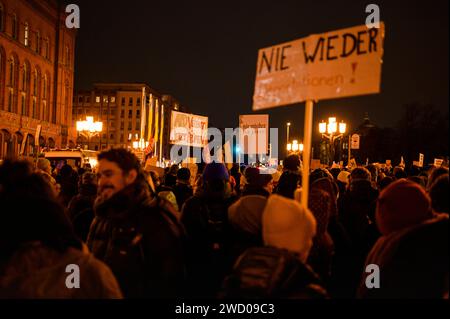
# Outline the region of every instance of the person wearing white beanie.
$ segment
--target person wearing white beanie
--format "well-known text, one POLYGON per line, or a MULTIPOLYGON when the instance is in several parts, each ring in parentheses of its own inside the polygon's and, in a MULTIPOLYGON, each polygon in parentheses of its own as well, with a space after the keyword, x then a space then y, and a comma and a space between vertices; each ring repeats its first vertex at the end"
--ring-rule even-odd
POLYGON ((272 194, 269 198, 263 213, 262 220, 263 240, 265 245, 288 250, 297 254, 302 262, 306 263, 309 253, 313 243, 313 238, 316 233, 316 221, 312 213, 307 209, 301 206, 297 201, 276 194, 272 194))

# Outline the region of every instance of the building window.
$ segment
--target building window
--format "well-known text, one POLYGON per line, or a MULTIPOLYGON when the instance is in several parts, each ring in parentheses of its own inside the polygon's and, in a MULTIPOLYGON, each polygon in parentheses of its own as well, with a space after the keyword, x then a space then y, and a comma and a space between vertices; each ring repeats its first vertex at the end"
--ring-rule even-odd
POLYGON ((104 133, 103 135, 103 139, 106 139, 107 138, 107 134, 104 133))
POLYGON ((44 57, 47 59, 49 59, 49 54, 50 48, 49 39, 47 38, 45 38, 44 43, 44 57))
POLYGON ((130 97, 129 100, 128 106, 132 106, 133 104, 133 98, 130 97))
POLYGON ((81 104, 83 103, 83 96, 79 96, 78 99, 78 103, 81 104))
POLYGON ((39 115, 38 102, 39 82, 39 76, 40 74, 36 68, 33 73, 33 89, 32 93, 33 97, 32 102, 32 114, 33 118, 39 119, 40 113, 39 115))
POLYGON ((78 108, 78 115, 81 115, 83 113, 82 108, 78 108))
POLYGON ((90 102, 90 96, 86 96, 85 99, 85 101, 88 105, 90 102))
POLYGON ((136 117, 139 118, 140 118, 140 110, 136 110, 136 117))
POLYGON ((43 98, 44 100, 47 99, 47 92, 48 82, 47 75, 44 75, 43 90, 43 98))
POLYGON ((114 138, 114 134, 110 134, 110 139, 113 140, 114 138))
POLYGON ((120 129, 123 130, 124 128, 124 123, 122 120, 121 123, 120 129))
POLYGON ((17 89, 18 83, 17 79, 18 71, 17 73, 18 65, 13 55, 8 62, 9 66, 9 81, 8 102, 8 109, 6 109, 10 112, 17 112, 17 96, 16 96, 18 88, 17 89))
POLYGON ((104 104, 108 103, 108 96, 103 96, 103 103, 106 103, 104 104))
POLYGON ((131 110, 129 110, 128 114, 128 118, 132 118, 132 115, 133 111, 131 110))
POLYGON ((32 102, 32 116, 33 118, 37 118, 37 112, 36 101, 36 97, 33 97, 32 102))
POLYGON ((136 121, 136 125, 135 128, 136 130, 140 130, 140 121, 136 121))
POLYGON ((115 115, 115 109, 111 109, 110 111, 110 115, 113 116, 115 115))
POLYGON ((115 127, 115 122, 113 121, 110 122, 110 127, 113 128, 115 127))
POLYGON ((45 74, 43 80, 42 103, 42 108, 43 116, 42 114, 43 120, 50 122, 50 113, 48 109, 47 110, 47 106, 48 88, 49 88, 48 83, 48 78, 47 74, 45 74))
POLYGON ((120 142, 123 143, 124 141, 124 134, 120 134, 120 142))
POLYGON ((0 3, 0 32, 4 31, 4 8, 2 3, 0 3))
POLYGON ((121 111, 120 117, 123 118, 124 118, 124 114, 125 110, 123 108, 121 111))
POLYGON ((18 28, 17 15, 15 14, 13 14, 12 23, 12 37, 13 39, 17 39, 18 28))
POLYGON ((140 106, 141 102, 141 98, 139 96, 136 101, 136 106, 140 106))
POLYGON ((107 116, 108 114, 108 110, 107 109, 103 109, 103 114, 102 112, 103 116, 107 116))
POLYGON ((125 97, 122 97, 121 100, 121 106, 125 106, 125 97))
POLYGON ((112 103, 115 103, 115 96, 112 96, 110 99, 111 104, 112 103))
POLYGON ((37 96, 38 88, 37 89, 38 85, 38 73, 36 69, 35 68, 33 75, 33 96, 37 96))
POLYGON ((8 94, 8 112, 13 112, 14 98, 14 92, 12 88, 10 88, 8 94))
POLYGON ((29 114, 28 106, 29 86, 29 67, 26 61, 23 65, 22 74, 22 95, 21 102, 22 100, 21 109, 22 113, 21 114, 28 116, 29 114))
POLYGON ((14 58, 11 58, 11 59, 9 63, 9 86, 13 87, 15 83, 15 63, 14 58))
POLYGON ((22 79, 22 91, 27 91, 28 78, 28 74, 27 65, 25 62, 23 66, 22 79))
POLYGON ((100 103, 100 96, 96 96, 95 101, 96 103, 100 103))
POLYGON ((128 123, 128 130, 131 131, 132 129, 132 124, 130 120, 128 123))
POLYGON ((36 53, 40 54, 41 50, 40 33, 41 32, 37 31, 35 37, 36 47, 35 45, 36 53))
POLYGON ((25 46, 29 46, 29 27, 28 22, 25 22, 24 27, 24 44, 25 46))

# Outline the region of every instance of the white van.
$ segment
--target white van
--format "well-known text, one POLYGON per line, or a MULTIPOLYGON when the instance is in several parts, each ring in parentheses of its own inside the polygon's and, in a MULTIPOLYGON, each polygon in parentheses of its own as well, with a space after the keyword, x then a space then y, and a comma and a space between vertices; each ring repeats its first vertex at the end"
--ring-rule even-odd
POLYGON ((62 150, 50 150, 43 153, 45 157, 56 165, 62 161, 66 161, 70 165, 75 168, 76 167, 81 167, 90 166, 93 170, 97 165, 97 156, 98 152, 94 151, 75 149, 66 149, 62 150))

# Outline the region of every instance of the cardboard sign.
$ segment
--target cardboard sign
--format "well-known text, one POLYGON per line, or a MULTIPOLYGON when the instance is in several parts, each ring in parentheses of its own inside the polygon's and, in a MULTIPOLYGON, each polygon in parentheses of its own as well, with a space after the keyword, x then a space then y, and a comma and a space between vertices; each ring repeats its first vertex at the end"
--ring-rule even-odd
POLYGON ((231 169, 233 164, 233 158, 231 150, 230 141, 228 141, 224 144, 225 162, 225 163, 228 169, 231 169))
POLYGON ((384 23, 380 21, 380 28, 373 28, 369 29, 364 25, 318 34, 311 35, 307 37, 265 48, 259 49, 256 74, 255 89, 253 99, 253 110, 258 110, 311 100, 318 100, 351 96, 376 93, 380 92, 381 69, 385 28, 384 23))
POLYGON ((170 143, 180 145, 184 145, 197 147, 201 147, 205 146, 208 142, 208 137, 207 133, 208 129, 208 117, 201 116, 185 113, 175 111, 171 111, 171 118, 170 143))
POLYGON ((443 163, 444 160, 443 159, 439 159, 435 158, 434 161, 434 166, 439 167, 441 167, 443 163))
POLYGON ((424 154, 420 153, 419 154, 419 167, 423 167, 424 159, 424 154))
POLYGON ((360 143, 360 135, 358 134, 353 134, 351 137, 351 149, 359 149, 360 143))
POLYGON ((239 115, 239 127, 243 134, 239 136, 239 144, 241 148, 241 152, 244 154, 268 154, 269 123, 269 114, 253 114, 251 115, 239 115))

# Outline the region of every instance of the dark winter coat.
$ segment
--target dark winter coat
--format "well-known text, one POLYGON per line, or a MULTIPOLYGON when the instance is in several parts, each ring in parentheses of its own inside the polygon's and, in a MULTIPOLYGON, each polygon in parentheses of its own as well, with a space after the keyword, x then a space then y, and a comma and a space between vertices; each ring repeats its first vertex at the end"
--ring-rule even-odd
POLYGON ((88 246, 95 256, 106 263, 111 269, 118 280, 125 297, 155 298, 180 296, 183 292, 185 273, 183 253, 183 227, 179 222, 177 212, 164 200, 157 198, 152 200, 146 187, 143 182, 132 184, 116 194, 111 198, 95 205, 95 218, 91 226, 87 242, 88 246))

